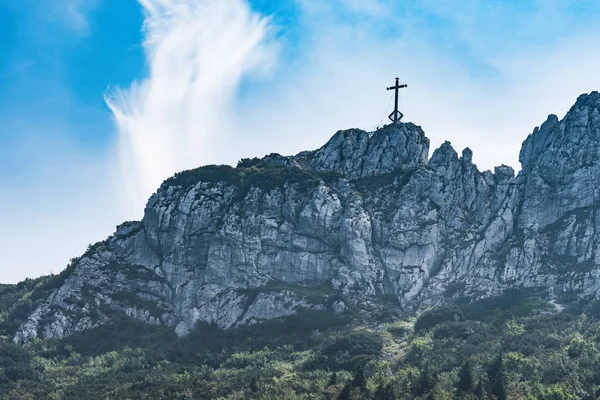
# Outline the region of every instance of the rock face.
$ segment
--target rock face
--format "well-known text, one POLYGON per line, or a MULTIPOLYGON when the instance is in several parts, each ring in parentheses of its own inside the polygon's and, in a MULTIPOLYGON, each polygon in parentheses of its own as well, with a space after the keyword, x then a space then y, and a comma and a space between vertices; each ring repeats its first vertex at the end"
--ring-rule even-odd
POLYGON ((167 324, 183 336, 200 320, 228 328, 296 313, 300 308, 327 309, 343 313, 349 306, 367 315, 381 307, 381 299, 395 299, 399 312, 412 312, 460 294, 475 297, 491 295, 513 287, 543 287, 553 296, 566 291, 594 297, 600 288, 600 212, 600 95, 596 92, 581 97, 562 121, 552 115, 525 140, 520 156, 522 170, 516 177, 511 167, 501 166, 481 173, 472 162, 472 152, 466 148, 460 157, 447 141, 428 160, 429 142, 420 128, 412 124, 391 125, 373 133, 356 130, 338 132, 323 148, 289 157, 270 155, 261 160, 244 160, 237 169, 211 166, 184 172, 166 181, 147 204, 143 221, 122 224, 111 238, 95 245, 76 262, 64 283, 22 324, 14 339, 21 343, 36 337, 57 338, 106 323, 116 310, 152 324, 167 324))
POLYGON ((304 168, 311 168, 317 170, 328 170, 341 172, 345 177, 349 179, 390 172, 400 167, 408 168, 427 164, 429 148, 429 141, 420 127, 409 123, 396 126, 390 125, 374 134, 355 129, 336 133, 328 143, 307 158, 295 157, 304 168))

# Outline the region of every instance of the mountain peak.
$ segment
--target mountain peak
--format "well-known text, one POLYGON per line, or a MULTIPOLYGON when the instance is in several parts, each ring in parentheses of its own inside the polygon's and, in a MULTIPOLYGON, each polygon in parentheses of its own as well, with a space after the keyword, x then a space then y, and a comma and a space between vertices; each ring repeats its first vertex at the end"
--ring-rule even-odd
POLYGON ((580 166, 581 156, 577 159, 569 160, 573 152, 584 153, 594 153, 600 146, 598 139, 600 135, 600 93, 595 91, 588 94, 584 94, 578 97, 577 101, 560 122, 555 114, 549 115, 547 119, 540 127, 536 127, 523 143, 519 159, 522 165, 522 170, 527 171, 537 168, 553 171, 561 165, 571 164, 575 167, 580 166), (557 164, 558 160, 564 161, 557 164))
POLYGON ((579 96, 574 107, 587 107, 600 108, 600 93, 597 91, 592 91, 591 93, 587 94, 583 94, 579 96))
POLYGON ((600 94, 596 92, 579 96, 576 103, 560 122, 557 116, 552 115, 524 141, 520 156, 523 177, 528 181, 521 225, 525 225, 534 223, 541 227, 549 225, 566 213, 579 208, 591 206, 600 201, 600 193, 597 189, 597 183, 600 176, 600 94))
POLYGON ((409 123, 389 125, 372 133, 357 129, 338 131, 322 148, 288 157, 272 153, 261 160, 242 160, 238 166, 209 166, 178 174, 165 182, 149 202, 143 221, 123 224, 112 237, 91 247, 49 286, 47 297, 34 305, 13 335, 19 344, 37 337, 57 338, 102 325, 117 311, 148 323, 167 325, 183 336, 199 321, 230 328, 294 314, 303 309, 336 311, 352 309, 355 316, 367 319, 390 306, 397 315, 446 302, 454 296, 477 297, 496 294, 508 288, 543 287, 551 294, 570 292, 588 296, 600 293, 600 189, 600 96, 597 92, 581 97, 561 122, 554 114, 525 140, 520 158, 524 168, 517 179, 509 166, 496 167, 494 172, 478 172, 467 147, 460 157, 449 141, 442 144, 428 161, 429 141, 420 127, 409 123))
POLYGON ((322 147, 313 154, 310 160, 303 162, 306 166, 316 170, 326 170, 339 172, 350 178, 355 178, 391 172, 399 168, 407 168, 426 164, 428 156, 430 142, 420 127, 411 123, 389 124, 373 133, 357 129, 352 129, 338 132, 322 147))
POLYGON ((429 159, 429 164, 431 167, 438 168, 452 164, 457 163, 459 159, 458 154, 452 145, 450 141, 445 141, 440 147, 435 150, 430 160, 429 159))

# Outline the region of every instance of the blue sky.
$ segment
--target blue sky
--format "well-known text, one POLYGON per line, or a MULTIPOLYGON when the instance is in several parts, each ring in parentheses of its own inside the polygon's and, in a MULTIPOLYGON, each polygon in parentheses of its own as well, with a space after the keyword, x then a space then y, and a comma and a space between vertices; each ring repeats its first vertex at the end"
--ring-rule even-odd
POLYGON ((599 89, 600 2, 586 0, 464 1, 310 0, 74 0, 3 0, 0 4, 0 222, 0 252, 6 255, 0 267, 0 281, 10 282, 63 269, 68 259, 81 253, 88 243, 104 239, 121 220, 141 218, 145 200, 164 178, 178 170, 208 163, 235 163, 238 158, 276 152, 288 154, 320 146, 338 129, 353 127, 374 129, 388 112, 389 93, 384 90, 399 74, 410 86, 401 96, 406 119, 423 126, 434 147, 449 139, 458 151, 469 145, 474 151, 474 161, 484 170, 505 162, 519 170, 518 151, 523 139, 552 112, 562 116, 581 93, 599 89))
POLYGON ((3 121, 9 121, 9 126, 17 128, 3 132, 2 140, 17 140, 20 135, 18 127, 23 118, 29 120, 47 121, 51 124, 64 123, 73 128, 68 134, 73 136, 83 144, 96 145, 106 141, 107 132, 111 132, 111 124, 103 99, 103 93, 109 84, 127 84, 144 73, 141 26, 143 22, 140 5, 133 1, 98 1, 97 6, 80 9, 82 16, 68 15, 68 2, 41 2, 33 0, 7 0, 0 7, 0 24, 5 28, 1 31, 0 60, 0 111, 3 121), (55 9, 56 4, 62 5, 63 10, 55 9), (85 23, 78 22, 78 18, 83 18, 85 23))

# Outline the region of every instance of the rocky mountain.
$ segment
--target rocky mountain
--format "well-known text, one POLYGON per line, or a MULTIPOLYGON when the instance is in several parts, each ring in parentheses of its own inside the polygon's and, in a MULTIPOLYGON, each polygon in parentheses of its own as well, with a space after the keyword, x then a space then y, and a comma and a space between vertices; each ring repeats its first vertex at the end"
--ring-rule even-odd
POLYGON ((110 322, 114 312, 123 312, 145 322, 170 326, 180 335, 185 335, 201 320, 226 329, 292 314, 301 309, 327 309, 341 314, 350 310, 367 320, 383 310, 405 314, 461 296, 478 298, 516 287, 544 288, 550 296, 566 293, 594 297, 600 288, 600 213, 600 93, 581 95, 562 121, 552 115, 524 141, 520 156, 522 169, 516 177, 512 168, 503 165, 481 173, 472 162, 472 150, 464 149, 460 157, 448 141, 429 155, 429 141, 420 127, 410 123, 388 126, 372 133, 356 130, 340 131, 320 149, 288 157, 272 154, 262 159, 242 160, 237 167, 209 166, 179 173, 166 181, 148 201, 142 221, 125 223, 106 241, 93 245, 53 282, 54 287, 28 313, 16 331, 14 342, 23 343, 35 338, 60 338, 110 322))

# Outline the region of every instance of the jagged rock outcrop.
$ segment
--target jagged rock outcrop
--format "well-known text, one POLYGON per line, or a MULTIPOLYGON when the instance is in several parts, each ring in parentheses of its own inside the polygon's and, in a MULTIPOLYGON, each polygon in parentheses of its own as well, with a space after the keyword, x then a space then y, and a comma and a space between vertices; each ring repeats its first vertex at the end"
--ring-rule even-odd
POLYGON ((30 315, 14 337, 17 343, 36 337, 61 337, 105 323, 116 310, 150 323, 170 325, 183 336, 200 320, 228 328, 295 313, 299 308, 326 309, 342 312, 350 307, 368 315, 381 307, 381 299, 396 299, 398 311, 409 312, 441 302, 458 294, 477 297, 497 293, 509 287, 543 287, 553 295, 566 291, 595 296, 600 288, 599 186, 600 178, 600 95, 596 92, 581 97, 561 122, 553 115, 525 140, 520 157, 522 171, 515 177, 513 169, 504 165, 481 173, 472 162, 472 151, 466 148, 460 157, 447 141, 428 158, 429 142, 420 128, 412 124, 391 125, 373 133, 356 130, 338 132, 323 148, 289 157, 271 155, 262 160, 247 161, 236 168, 211 166, 181 173, 166 181, 147 204, 143 221, 122 224, 111 238, 94 246, 78 260, 64 284, 30 315))
POLYGON ((340 172, 349 179, 391 172, 400 167, 409 168, 427 164, 429 148, 429 142, 421 128, 411 123, 396 126, 390 125, 380 130, 375 134, 355 129, 337 132, 327 144, 307 157, 305 156, 293 157, 302 167, 320 170, 328 170, 340 172))

